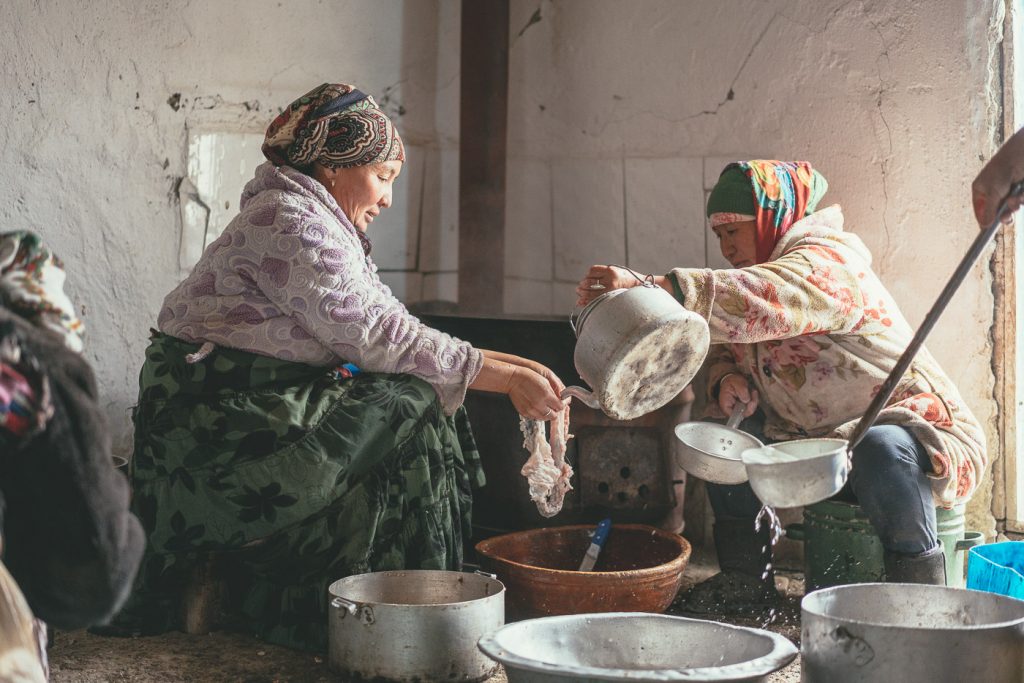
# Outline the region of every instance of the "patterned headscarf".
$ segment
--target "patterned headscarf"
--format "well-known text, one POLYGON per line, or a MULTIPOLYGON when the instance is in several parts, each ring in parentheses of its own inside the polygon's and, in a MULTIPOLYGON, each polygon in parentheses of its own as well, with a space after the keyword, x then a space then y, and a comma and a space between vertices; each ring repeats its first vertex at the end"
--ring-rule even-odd
POLYGON ((753 160, 730 164, 723 171, 708 200, 707 212, 712 226, 743 220, 757 220, 756 255, 758 264, 767 261, 781 238, 793 224, 813 212, 828 189, 828 184, 824 177, 807 162, 790 162, 770 160, 753 160))
POLYGON ((46 329, 60 336, 68 348, 79 353, 83 350, 83 324, 76 314, 73 304, 64 290, 65 275, 62 261, 45 245, 37 234, 28 231, 0 232, 0 304, 39 327, 46 329))
POLYGON ((384 161, 405 161, 404 146, 390 118, 379 108, 373 98, 350 85, 325 83, 291 103, 268 127, 262 149, 266 158, 276 165, 286 165, 303 170, 315 162, 330 168, 361 166, 384 161))

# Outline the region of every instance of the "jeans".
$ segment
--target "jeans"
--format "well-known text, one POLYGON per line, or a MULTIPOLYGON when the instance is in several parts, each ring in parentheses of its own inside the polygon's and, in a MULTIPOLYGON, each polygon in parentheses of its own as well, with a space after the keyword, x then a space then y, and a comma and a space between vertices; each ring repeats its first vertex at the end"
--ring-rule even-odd
MULTIPOLYGON (((919 554, 933 549, 938 545, 935 510, 931 487, 926 474, 933 470, 924 448, 905 428, 895 425, 872 426, 853 452, 851 472, 847 483, 834 499, 859 504, 869 519, 887 551, 905 554, 919 554)), ((716 519, 728 518, 753 520, 762 505, 748 483, 733 485, 708 483, 707 490, 716 519)))

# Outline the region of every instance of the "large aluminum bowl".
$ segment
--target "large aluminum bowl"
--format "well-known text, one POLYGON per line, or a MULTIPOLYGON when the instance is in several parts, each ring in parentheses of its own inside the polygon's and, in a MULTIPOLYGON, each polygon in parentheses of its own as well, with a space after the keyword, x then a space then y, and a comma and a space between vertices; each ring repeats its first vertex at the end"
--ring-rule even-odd
POLYGON ((741 682, 766 681, 768 675, 783 668, 796 657, 797 648, 781 635, 760 630, 674 616, 628 613, 605 613, 541 618, 509 624, 481 638, 478 645, 483 652, 503 665, 510 683, 589 681, 696 681, 741 682))
POLYGON ((767 507, 786 508, 810 505, 830 498, 839 492, 847 480, 849 468, 847 453, 848 442, 844 440, 820 438, 788 441, 743 451, 741 458, 746 470, 750 485, 757 496, 767 507))
POLYGON ((674 432, 677 439, 675 446, 675 457, 680 467, 689 474, 704 481, 720 484, 738 484, 748 481, 748 476, 740 455, 744 450, 763 447, 763 443, 748 433, 710 422, 687 422, 676 425, 674 432))

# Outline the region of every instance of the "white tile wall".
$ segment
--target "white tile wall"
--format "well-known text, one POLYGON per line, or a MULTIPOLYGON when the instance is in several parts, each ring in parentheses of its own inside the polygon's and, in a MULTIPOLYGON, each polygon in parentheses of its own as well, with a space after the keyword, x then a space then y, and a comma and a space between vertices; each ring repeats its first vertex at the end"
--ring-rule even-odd
POLYGON ((552 176, 555 280, 576 281, 583 276, 590 265, 597 263, 622 263, 625 257, 623 176, 623 162, 619 160, 565 160, 552 162, 552 176))
POLYGON ((552 283, 551 299, 551 314, 558 316, 565 315, 567 319, 575 307, 576 297, 575 288, 578 281, 570 282, 556 282, 552 283))
POLYGON ((427 150, 421 147, 406 145, 406 160, 400 176, 393 186, 392 206, 382 212, 369 228, 368 233, 373 242, 373 259, 381 270, 415 270, 424 180, 424 166, 427 150))
POLYGON ((703 163, 701 158, 673 158, 669 159, 627 159, 625 164, 626 182, 626 214, 629 267, 644 273, 664 273, 674 267, 701 267, 705 261, 705 243, 703 205, 703 163))
POLYGON ((457 270, 458 262, 459 162, 458 148, 429 150, 425 157, 424 190, 419 261, 419 269, 427 272, 457 270))
POLYGON ((539 280, 550 280, 552 276, 552 244, 551 165, 547 160, 509 158, 507 166, 505 223, 505 273, 507 277, 539 280))
POLYGON ((551 305, 552 301, 552 283, 548 281, 525 280, 514 278, 505 278, 504 285, 504 312, 509 314, 536 315, 548 315, 552 313, 551 305))
MULTIPOLYGON (((441 301, 458 302, 458 272, 440 272, 423 274, 423 280, 422 301, 441 301)), ((495 302, 494 309, 497 313, 500 309, 500 302, 495 302)))

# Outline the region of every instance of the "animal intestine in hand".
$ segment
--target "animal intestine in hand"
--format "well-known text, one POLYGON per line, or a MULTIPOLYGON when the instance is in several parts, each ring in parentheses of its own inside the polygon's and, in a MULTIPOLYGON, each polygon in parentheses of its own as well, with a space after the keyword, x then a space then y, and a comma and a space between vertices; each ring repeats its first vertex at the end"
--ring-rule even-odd
POLYGON ((545 437, 545 422, 520 416, 520 428, 524 436, 524 446, 530 454, 520 473, 528 479, 530 498, 536 503, 539 513, 545 517, 552 517, 562 509, 565 494, 572 489, 570 482, 573 471, 571 466, 565 462, 566 443, 573 437, 568 431, 569 423, 569 405, 567 400, 565 407, 551 422, 550 438, 545 437))

